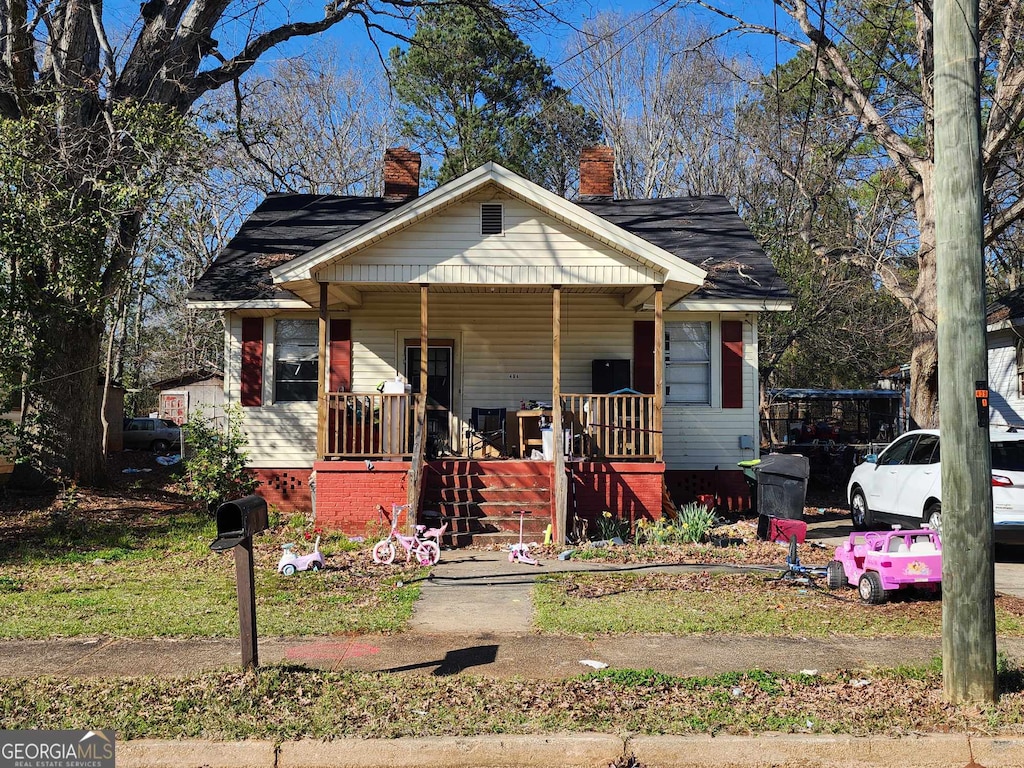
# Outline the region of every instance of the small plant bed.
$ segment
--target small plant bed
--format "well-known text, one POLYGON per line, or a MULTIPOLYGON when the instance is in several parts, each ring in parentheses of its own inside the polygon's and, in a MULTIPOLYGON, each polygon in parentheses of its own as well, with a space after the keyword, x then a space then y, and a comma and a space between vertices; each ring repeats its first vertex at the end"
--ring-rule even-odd
POLYGON ((1019 669, 1003 669, 1000 679, 1003 695, 998 705, 957 707, 943 703, 941 673, 936 667, 785 676, 756 671, 703 678, 673 677, 649 671, 607 670, 561 681, 503 680, 465 675, 447 677, 309 671, 282 667, 265 668, 257 674, 230 672, 175 678, 55 679, 0 679, 0 718, 9 729, 60 729, 81 727, 83 717, 115 730, 119 739, 294 740, 298 739, 377 738, 589 732, 656 734, 746 734, 768 732, 908 735, 931 731, 1020 736, 1024 731, 1024 700, 1019 669))
MULTIPOLYGON (((220 637, 238 634, 234 558, 229 554, 215 554, 208 549, 216 528, 204 506, 174 491, 174 475, 163 473, 133 474, 110 490, 19 497, 11 494, 0 509, 0 594, 6 609, 0 616, 0 640, 107 635, 126 637, 220 637)), ((261 635, 287 635, 399 632, 406 626, 419 591, 416 581, 422 569, 372 565, 366 545, 353 543, 343 536, 324 536, 321 547, 326 562, 324 571, 285 576, 275 571, 285 543, 294 542, 299 555, 312 551, 314 534, 301 514, 286 522, 273 515, 273 529, 254 538, 258 622, 261 635)), ((140 452, 125 458, 142 462, 153 460, 140 452)))
MULTIPOLYGON (((675 634, 783 635, 799 637, 823 637, 834 635, 869 637, 941 635, 941 601, 899 598, 882 605, 864 605, 852 589, 839 592, 797 586, 783 581, 770 580, 764 573, 714 574, 703 572, 674 574, 614 574, 570 573, 547 576, 536 583, 534 597, 536 626, 545 632, 591 636, 606 634, 675 634)), ((1024 599, 999 595, 996 600, 997 630, 1000 636, 1024 637, 1024 599)))

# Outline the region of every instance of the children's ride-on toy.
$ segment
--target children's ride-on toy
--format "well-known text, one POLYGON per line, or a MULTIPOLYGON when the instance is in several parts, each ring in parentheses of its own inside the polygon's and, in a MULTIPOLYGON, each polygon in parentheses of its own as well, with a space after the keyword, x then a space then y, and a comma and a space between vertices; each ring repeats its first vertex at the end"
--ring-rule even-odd
POLYGON ((294 544, 288 543, 281 545, 284 552, 278 564, 277 569, 281 574, 288 576, 293 575, 298 571, 310 570, 316 572, 324 568, 324 559, 319 550, 320 537, 316 537, 313 552, 307 555, 299 556, 292 551, 294 544))
POLYGON ((913 587, 938 592, 941 587, 942 564, 941 557, 941 541, 937 532, 930 529, 902 530, 897 529, 892 531, 857 533, 851 534, 848 541, 836 548, 834 558, 826 568, 829 589, 846 588, 856 583, 861 599, 868 603, 878 604, 887 600, 895 590, 913 587))

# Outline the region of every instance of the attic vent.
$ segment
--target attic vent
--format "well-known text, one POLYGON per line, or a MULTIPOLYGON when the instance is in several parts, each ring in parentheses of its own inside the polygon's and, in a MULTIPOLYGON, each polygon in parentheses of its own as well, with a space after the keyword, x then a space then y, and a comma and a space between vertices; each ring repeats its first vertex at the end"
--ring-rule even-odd
POLYGON ((498 235, 503 234, 504 229, 503 222, 503 205, 499 203, 483 203, 481 206, 481 235, 498 235))

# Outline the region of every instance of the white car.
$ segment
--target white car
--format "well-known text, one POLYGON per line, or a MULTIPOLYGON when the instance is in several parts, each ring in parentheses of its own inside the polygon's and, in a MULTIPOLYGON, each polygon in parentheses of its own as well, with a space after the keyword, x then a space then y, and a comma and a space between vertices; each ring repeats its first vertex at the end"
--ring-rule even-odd
MULTIPOLYGON (((855 530, 875 529, 880 521, 914 527, 923 524, 941 532, 940 439, 939 430, 914 430, 903 435, 891 443, 876 457, 870 455, 854 469, 848 484, 847 495, 850 504, 852 524, 855 530)), ((1005 543, 1024 543, 1024 433, 991 429, 990 434, 992 458, 992 488, 995 541, 1005 543)))

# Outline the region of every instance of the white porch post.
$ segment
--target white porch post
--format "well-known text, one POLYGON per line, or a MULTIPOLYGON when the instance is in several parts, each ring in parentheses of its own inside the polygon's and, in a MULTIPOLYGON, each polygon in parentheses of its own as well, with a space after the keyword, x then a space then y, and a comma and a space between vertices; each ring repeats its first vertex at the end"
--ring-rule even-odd
POLYGON ((663 285, 656 285, 655 289, 654 370, 655 377, 654 386, 654 409, 653 420, 655 461, 664 462, 663 420, 664 394, 665 354, 664 304, 663 285))
POLYGON ((327 424, 328 417, 327 398, 327 382, 329 374, 327 367, 328 287, 327 282, 319 282, 319 289, 318 354, 318 386, 317 399, 318 405, 317 460, 323 460, 327 452, 328 431, 327 424))
POLYGON ((567 487, 565 471, 564 444, 562 417, 560 374, 561 341, 560 337, 561 295, 560 285, 553 285, 552 319, 552 427, 555 521, 555 541, 563 545, 566 540, 565 534, 567 507, 567 487))
POLYGON ((426 444, 426 418, 429 338, 428 331, 428 303, 429 293, 428 284, 420 284, 420 356, 419 393, 415 405, 415 420, 413 454, 408 478, 407 499, 409 510, 407 517, 407 532, 412 533, 419 504, 423 479, 423 467, 426 444))

